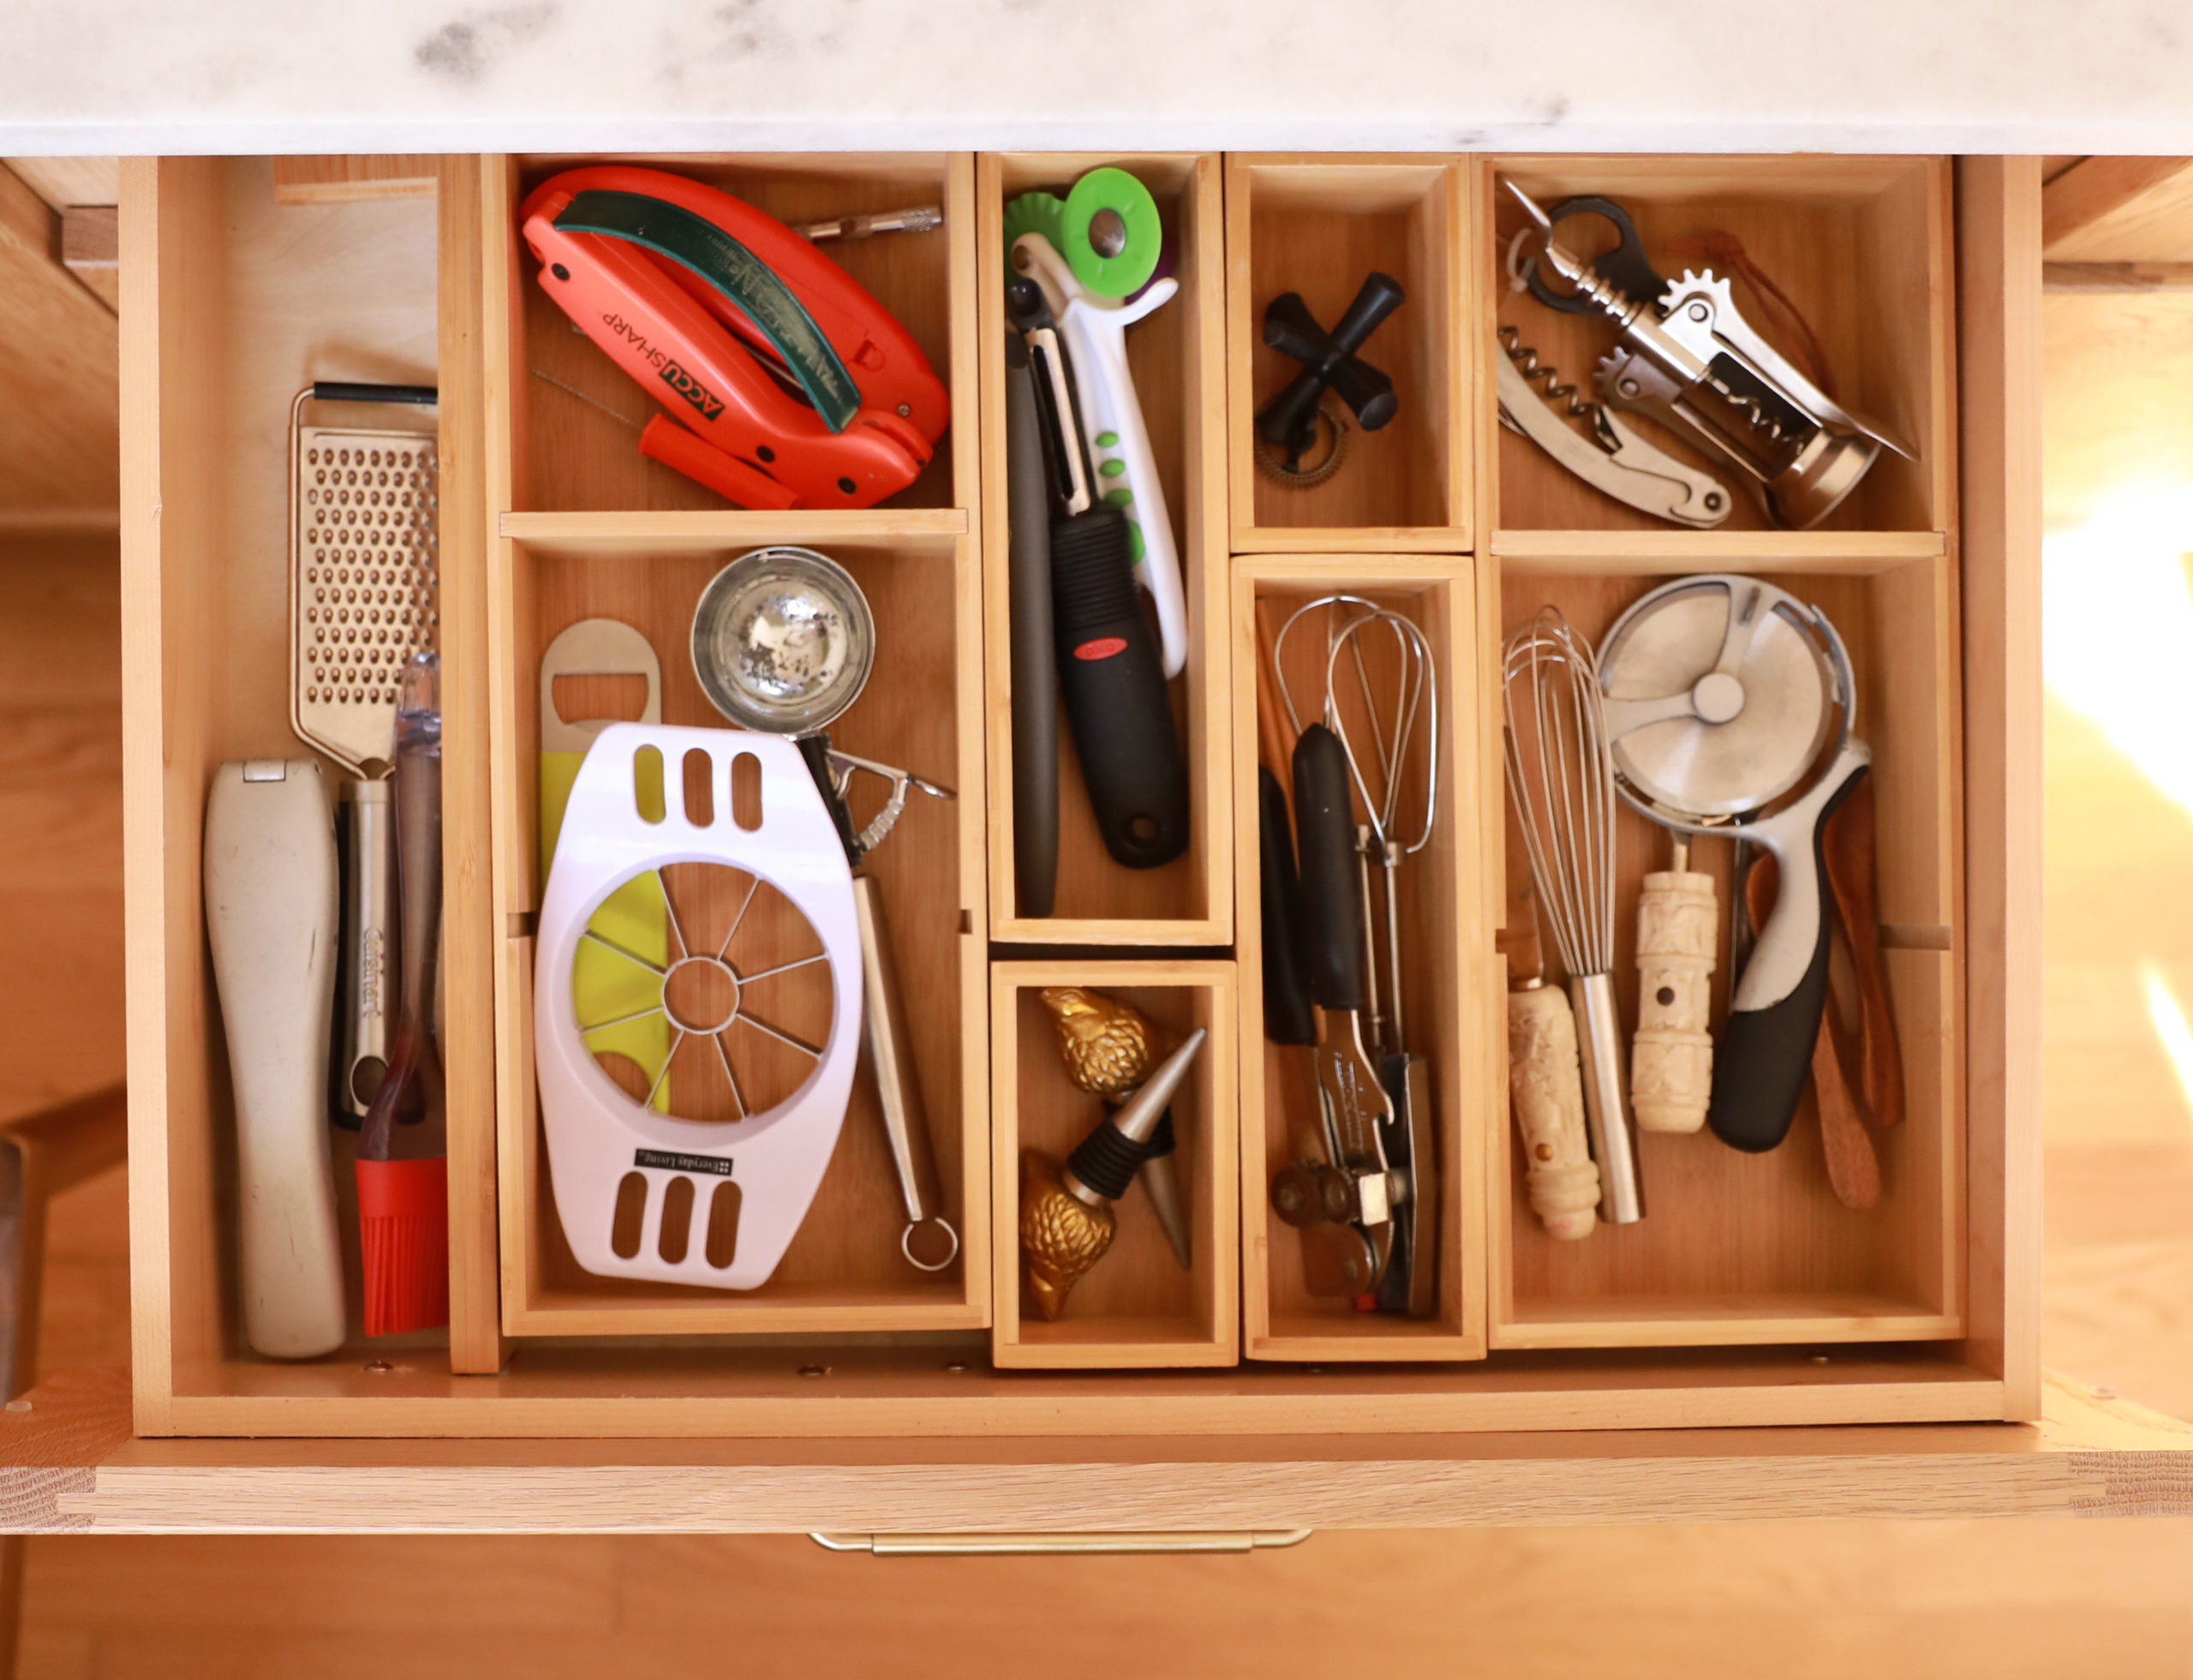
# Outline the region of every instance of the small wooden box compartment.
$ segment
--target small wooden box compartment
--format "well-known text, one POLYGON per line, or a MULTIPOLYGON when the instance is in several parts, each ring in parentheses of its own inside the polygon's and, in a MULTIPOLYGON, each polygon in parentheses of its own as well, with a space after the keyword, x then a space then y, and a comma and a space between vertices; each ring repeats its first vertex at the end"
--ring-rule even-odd
MULTIPOLYGON (((512 302, 521 326, 509 395, 515 443, 513 509, 523 512, 725 511, 732 505, 709 488, 636 452, 640 430, 661 409, 572 323, 543 290, 514 218, 528 194, 556 173, 595 164, 625 164, 662 169, 724 191, 786 223, 925 206, 942 208, 944 225, 929 231, 827 241, 819 248, 872 295, 912 336, 940 378, 950 380, 954 249, 965 249, 964 227, 971 218, 968 158, 938 153, 889 156, 530 156, 517 158, 511 190, 512 302)), ((968 505, 959 492, 959 448, 974 448, 973 393, 955 387, 953 421, 917 481, 889 501, 893 509, 947 510, 968 505)))
POLYGON ((992 967, 993 1190, 995 1321, 992 1349, 999 1367, 1094 1369, 1234 1365, 1240 1354, 1234 965, 1204 961, 1058 961, 999 963, 992 967), (1117 1231, 1109 1251, 1074 1287, 1060 1320, 1047 1323, 1028 1295, 1019 1241, 1022 1150, 1036 1147, 1061 1163, 1104 1116, 1103 1103, 1068 1080, 1042 989, 1067 985, 1091 988, 1138 1008, 1160 1029, 1162 1056, 1198 1026, 1209 1035, 1172 1107, 1177 1139, 1176 1169, 1191 1230, 1192 1268, 1180 1268, 1139 1181, 1114 1208, 1117 1231))
POLYGON ((1223 601, 1227 542, 1224 465, 1224 242, 1220 160, 1216 155, 988 154, 977 160, 976 261, 982 400, 983 527, 989 535, 984 576, 992 938, 1002 942, 1048 945, 1222 946, 1231 937, 1231 835, 1227 822, 1228 649, 1223 601), (1063 194, 1080 175, 1106 164, 1128 170, 1151 190, 1162 218, 1178 295, 1126 332, 1129 368, 1149 433, 1180 558, 1187 615, 1188 664, 1172 685, 1190 782, 1190 845, 1181 858, 1155 870, 1127 870, 1108 856, 1091 812, 1070 732, 1060 719, 1060 855, 1053 916, 1021 916, 1016 903, 1006 425, 1003 204, 1036 189, 1063 194))
MULTIPOLYGON (((1237 661, 1234 693, 1238 949, 1244 981, 1242 1010, 1242 1217, 1247 1354, 1263 1360, 1454 1360, 1485 1355, 1483 1161, 1490 1127, 1504 1121, 1504 1107, 1489 1104, 1500 1054, 1487 1039, 1482 959, 1492 935, 1474 823, 1483 780, 1479 571, 1469 559, 1391 555, 1246 557, 1235 562, 1233 619, 1237 648, 1258 649, 1260 607, 1275 639, 1297 607, 1336 591, 1360 595, 1409 617, 1427 634, 1436 667, 1425 710, 1437 710, 1436 818, 1430 842, 1399 871, 1407 1049, 1428 1057, 1439 1148, 1438 1310, 1423 1320, 1355 1310, 1351 1302, 1306 1294, 1299 1234, 1271 1212, 1268 1194, 1273 1174, 1304 1155, 1300 1139, 1316 1134, 1318 1100, 1308 1049, 1270 1043, 1264 1036, 1257 721, 1261 704, 1252 654, 1237 661)), ((1313 614, 1285 643, 1286 678, 1304 723, 1316 720, 1323 695, 1323 642, 1313 614)), ((1342 720, 1359 744, 1371 738, 1355 685, 1343 681, 1336 695, 1342 720)), ((1371 637, 1365 654, 1382 701, 1392 679, 1386 646, 1371 637)), ((1403 786, 1403 810, 1420 810, 1426 790, 1413 774, 1403 786)))
POLYGON ((1476 187, 1471 169, 1458 159, 1235 155, 1227 159, 1228 458, 1234 552, 1283 551, 1340 553, 1383 551, 1464 552, 1472 547, 1476 415, 1471 405, 1467 325, 1474 319, 1478 268, 1466 258, 1476 187), (1318 323, 1330 331, 1373 270, 1396 279, 1407 297, 1359 352, 1392 380, 1399 410, 1387 427, 1367 433, 1350 418, 1346 463, 1332 477, 1309 488, 1279 483, 1258 466, 1252 418, 1300 368, 1262 341, 1263 311, 1281 293, 1298 292, 1318 323))
MULTIPOLYGON (((1957 859, 1962 853, 1960 639, 1947 559, 1919 559, 1885 567, 1861 557, 1837 569, 1791 576, 1747 566, 1826 612, 1845 641, 1859 687, 1855 735, 1872 747, 1884 955, 1906 1083, 1906 1119, 1893 1130, 1867 1129, 1880 1159, 1883 1193, 1873 1210, 1855 1212, 1837 1202, 1827 1183, 1818 1121, 1808 1103, 1784 1143, 1766 1154, 1745 1155, 1712 1134, 1639 1134, 1646 1217, 1628 1228, 1601 1223, 1579 1241, 1554 1241, 1530 1210, 1512 1122, 1496 1128, 1490 1185, 1492 1346, 1514 1348, 1946 1340, 1963 1335, 1966 1182, 1960 995, 1963 915, 1957 859)), ((1665 578, 1624 573, 1557 573, 1513 560, 1503 566, 1503 628, 1520 626, 1551 602, 1593 644, 1628 605, 1665 578)), ((1668 866, 1669 834, 1624 804, 1618 817, 1615 977, 1626 1053, 1637 1007, 1634 905, 1644 873, 1668 866)), ((1722 840, 1694 842, 1691 866, 1715 876, 1722 924, 1712 994, 1717 1037, 1730 986, 1725 959, 1731 846, 1722 840)), ((1511 824, 1504 858, 1510 904, 1528 882, 1528 867, 1511 824)), ((1497 807, 1483 814, 1487 855, 1499 855, 1497 807)), ((1545 940, 1548 983, 1565 979, 1550 933, 1545 940)))
MULTIPOLYGON (((1884 561, 1939 554, 1955 516, 1951 208, 1949 160, 1918 158, 1687 158, 1561 157, 1481 158, 1479 200, 1485 224, 1474 254, 1479 287, 1468 356, 1480 374, 1475 404, 1491 458, 1483 496, 1492 552, 1503 559, 1570 555, 1598 563, 1669 563, 1680 555, 1708 570, 1727 557, 1810 559, 1866 554, 1884 561), (1818 338, 1830 396, 1904 444, 1915 459, 1884 449, 1861 483, 1816 530, 1776 531, 1740 470, 1718 460, 1705 464, 1733 493, 1730 513, 1718 530, 1694 532, 1654 519, 1587 487, 1528 439, 1499 426, 1494 373, 1497 329, 1506 327, 1589 402, 1595 365, 1616 342, 1611 318, 1556 312, 1511 284, 1507 260, 1512 238, 1528 224, 1507 183, 1513 182, 1549 211, 1571 196, 1610 199, 1631 215, 1649 261, 1669 281, 1709 268, 1731 283, 1736 303, 1754 328, 1789 354, 1796 343, 1783 316, 1748 280, 1705 253, 1702 235, 1733 235, 1755 268, 1784 295, 1818 338)), ((1564 237, 1615 236, 1606 224, 1578 221, 1564 237)), ((1649 419, 1637 428, 1656 443, 1666 439, 1649 419)), ((1684 445, 1672 451, 1694 465, 1700 459, 1684 445)))
MULTIPOLYGON (((959 793, 951 803, 916 797, 862 869, 879 882, 917 1055, 916 1067, 947 1214, 963 1240, 959 1259, 934 1275, 914 1270, 899 1251, 904 1215, 871 1073, 863 1061, 830 1168, 790 1250, 766 1285, 750 1292, 719 1291, 590 1276, 573 1259, 557 1215, 530 1052, 534 980, 530 936, 505 941, 502 1017, 506 1025, 499 1147, 504 1330, 512 1336, 823 1331, 977 1328, 986 1321, 987 1079, 983 1062, 979 750, 975 746, 974 565, 966 538, 929 535, 810 536, 792 516, 782 532, 750 541, 813 541, 852 575, 882 626, 868 689, 832 729, 833 744, 866 759, 911 768, 959 793)), ((728 728, 700 690, 689 652, 692 607, 707 582, 750 541, 612 541, 596 535, 567 544, 543 536, 509 544, 498 575, 498 668, 511 673, 511 705, 497 714, 493 752, 518 845, 502 848, 511 889, 501 912, 506 926, 525 924, 539 900, 537 671, 542 649, 570 623, 604 615, 634 625, 656 649, 661 668, 661 720, 665 725, 728 728)), ((671 871, 678 917, 696 942, 713 946, 730 928, 736 905, 711 902, 671 871)), ((693 1079, 698 1118, 736 1119, 722 1093, 702 1086, 707 1067, 678 1061, 670 1077, 693 1079)), ((798 915, 774 897, 739 922, 741 942, 769 936, 759 920, 798 915)))

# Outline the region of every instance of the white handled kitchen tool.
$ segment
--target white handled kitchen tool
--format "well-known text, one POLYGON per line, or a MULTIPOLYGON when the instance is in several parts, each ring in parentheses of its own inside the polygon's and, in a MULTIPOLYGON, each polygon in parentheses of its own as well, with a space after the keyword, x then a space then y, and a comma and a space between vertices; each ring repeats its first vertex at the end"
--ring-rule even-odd
POLYGON ((208 936, 225 1031, 236 1103, 244 1338, 254 1351, 275 1358, 308 1358, 335 1351, 345 1338, 344 1288, 327 1126, 326 1094, 338 914, 337 865, 332 806, 314 760, 227 762, 217 769, 206 804, 203 869, 208 936))
POLYGON ((1102 499, 1121 507, 1129 523, 1136 580, 1151 596, 1157 617, 1165 676, 1177 677, 1186 667, 1187 625, 1180 568, 1164 494, 1126 356, 1125 331, 1172 299, 1179 287, 1171 278, 1156 280, 1130 302, 1115 303, 1087 291, 1052 244, 1040 234, 1027 234, 1013 243, 1013 266, 1035 280, 1066 338, 1079 406, 1082 433, 1088 440, 1102 499))
MULTIPOLYGON (((604 942, 583 942, 575 955, 575 1008, 592 1048, 627 1055, 653 1084, 669 1060, 668 1021, 646 1007, 660 987, 651 974, 610 954, 613 947, 661 966, 670 960, 667 911, 658 881, 650 874, 632 880, 606 900, 589 924, 604 942)), ((641 631, 617 619, 593 619, 573 623, 556 636, 542 655, 540 677, 540 870, 544 882, 549 875, 571 789, 592 741, 613 720, 565 719, 556 701, 556 681, 565 676, 639 676, 646 686, 638 722, 654 724, 660 720, 660 673, 654 650, 641 631)), ((660 1082, 655 1106, 667 1109, 668 1081, 660 1082)))
POLYGON ((386 777, 393 754, 398 681, 411 655, 436 647, 438 585, 438 445, 431 410, 439 399, 436 387, 321 381, 301 390, 290 407, 290 720, 297 738, 335 761, 350 776, 342 791, 345 881, 339 981, 342 1007, 336 1112, 362 1119, 385 1075, 397 1003, 392 955, 396 898, 395 846, 386 777), (382 405, 397 413, 429 412, 414 430, 305 425, 308 408, 323 404, 382 405))
POLYGON ((1638 1025, 1633 1039, 1630 1088, 1633 1111, 1641 1131, 1690 1133, 1704 1127, 1709 1106, 1712 1057, 1710 1031, 1710 983, 1717 939, 1718 908, 1712 877, 1688 868, 1688 835, 1676 832, 1670 870, 1646 873, 1641 886, 1637 909, 1636 960, 1640 978, 1638 1025))
POLYGON ((862 958, 850 876, 831 816, 794 742, 757 732, 616 723, 598 734, 574 782, 539 918, 535 994, 537 1073, 558 1214, 576 1259, 592 1273, 734 1289, 758 1288, 774 1270, 809 1209, 833 1152, 846 1111, 862 1031, 862 958), (597 1061, 574 1008, 573 964, 582 942, 594 942, 651 976, 672 1045, 656 1085, 674 1075, 678 1110, 711 1063, 727 1088, 734 1120, 687 1119, 654 1111, 654 1088, 636 1100, 597 1061), (607 945, 589 924, 599 907, 629 881, 652 874, 667 906, 672 959, 661 966, 607 945), (663 877, 696 864, 742 885, 720 941, 702 938, 696 909, 663 877), (827 970, 827 1029, 784 1025, 790 983, 818 966, 827 970), (773 1090, 756 1070, 765 1055, 791 1059, 804 1076, 773 1090), (706 760, 707 810, 689 810, 684 795, 694 753, 706 760), (660 820, 642 814, 642 786, 660 780, 660 820), (631 1227, 618 1220, 619 1204, 641 1203, 631 1227), (784 959, 786 940, 812 954, 784 959))
POLYGON ((1773 852, 1783 873, 1775 909, 1735 982, 1728 1018, 1713 1059, 1708 1123, 1726 1143, 1753 1152, 1774 1148, 1785 1135, 1809 1073, 1826 992, 1829 954, 1826 877, 1820 854, 1821 827, 1868 768, 1870 751, 1855 735, 1855 680, 1845 646, 1826 615, 1776 586, 1746 576, 1710 575, 1678 579, 1644 595, 1616 621, 1604 640, 1598 667, 1618 787, 1646 816, 1682 833, 1735 837, 1773 852))

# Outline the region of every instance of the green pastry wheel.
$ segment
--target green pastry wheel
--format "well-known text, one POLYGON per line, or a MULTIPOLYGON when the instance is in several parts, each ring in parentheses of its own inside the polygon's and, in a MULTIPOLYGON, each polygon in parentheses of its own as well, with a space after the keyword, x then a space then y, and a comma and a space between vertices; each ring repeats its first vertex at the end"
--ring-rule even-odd
POLYGON ((1063 200, 1050 193, 1028 192, 1006 201, 1002 228, 1008 259, 1013 244, 1025 234, 1040 233, 1058 250, 1078 280, 1091 292, 1112 299, 1129 296, 1146 284, 1156 271, 1162 249, 1162 224, 1154 198, 1138 178, 1117 167, 1102 166, 1081 176, 1063 200))

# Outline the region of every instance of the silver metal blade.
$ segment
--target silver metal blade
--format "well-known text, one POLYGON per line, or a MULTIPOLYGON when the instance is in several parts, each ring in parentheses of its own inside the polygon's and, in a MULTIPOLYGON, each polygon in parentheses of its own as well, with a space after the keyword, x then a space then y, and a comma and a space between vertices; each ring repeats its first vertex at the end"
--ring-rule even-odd
POLYGON ((1813 639, 1772 607, 1766 607, 1749 637, 1731 634, 1731 616, 1742 610, 1742 582, 1712 578, 1666 590, 1621 622, 1601 650, 1600 670, 1612 727, 1620 728, 1622 707, 1688 695, 1728 659, 1742 691, 1740 707, 1725 721, 1710 722, 1696 715, 1661 717, 1618 734, 1611 747, 1617 770, 1639 793, 1653 801, 1699 816, 1734 816, 1761 808, 1800 781, 1819 756, 1832 720, 1832 679, 1813 639))

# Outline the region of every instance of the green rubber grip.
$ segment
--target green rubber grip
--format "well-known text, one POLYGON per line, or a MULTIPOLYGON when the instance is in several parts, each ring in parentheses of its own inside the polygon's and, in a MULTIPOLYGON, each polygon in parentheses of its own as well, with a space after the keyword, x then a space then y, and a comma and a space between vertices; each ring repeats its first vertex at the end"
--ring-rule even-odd
POLYGON ((719 292, 748 318, 782 359, 832 433, 844 433, 859 412, 862 398, 845 365, 797 296, 753 253, 713 223, 678 206, 641 194, 589 189, 578 194, 553 223, 559 230, 624 240, 679 264, 719 292))

